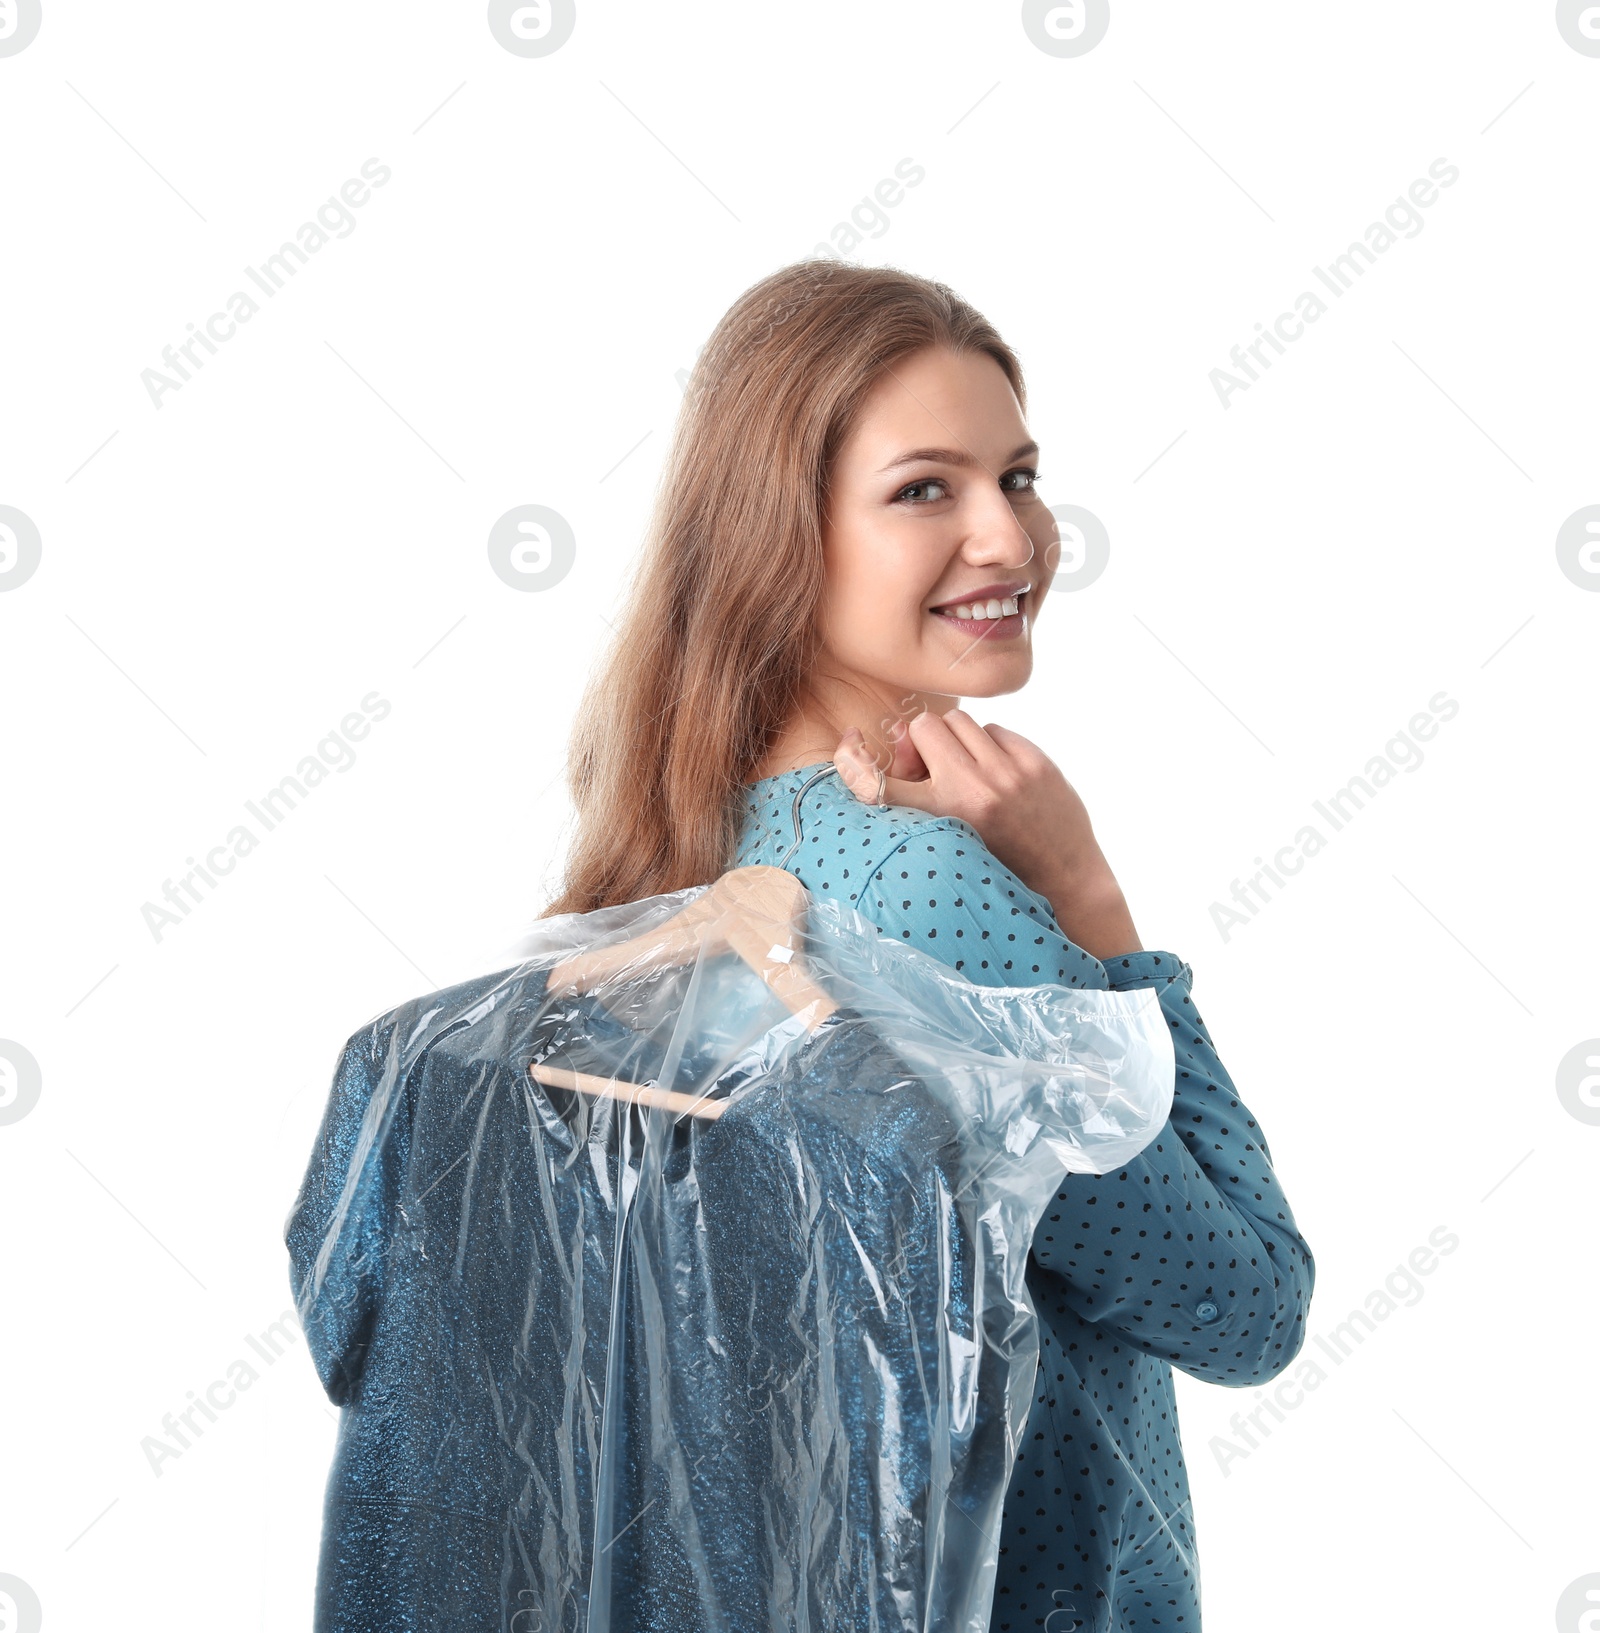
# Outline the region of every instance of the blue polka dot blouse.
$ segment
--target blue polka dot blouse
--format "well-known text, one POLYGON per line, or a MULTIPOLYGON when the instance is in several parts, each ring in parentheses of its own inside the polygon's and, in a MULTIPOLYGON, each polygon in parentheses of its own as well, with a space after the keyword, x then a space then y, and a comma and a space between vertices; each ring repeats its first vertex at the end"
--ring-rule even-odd
POLYGON ((843 901, 890 935, 945 961, 974 983, 1004 987, 1049 982, 1114 991, 1153 985, 1172 1029, 1177 1075, 1170 1121, 1133 1163, 1106 1175, 1070 1175, 1038 1226, 1025 1277, 1042 1328, 1038 1386, 1005 1505, 991 1627, 998 1633, 1042 1629, 1047 1633, 1200 1632, 1197 1536, 1177 1419, 1170 1368, 1231 1388, 1262 1384, 1291 1364, 1303 1341, 1315 1264, 1272 1167, 1267 1140, 1234 1088, 1191 997, 1192 969, 1167 951, 1139 951, 1103 964, 1062 935, 1049 904, 997 861, 968 822, 892 805, 884 809, 857 800, 829 762, 777 775, 747 786, 747 817, 732 866, 766 863, 787 868, 816 896, 843 901))

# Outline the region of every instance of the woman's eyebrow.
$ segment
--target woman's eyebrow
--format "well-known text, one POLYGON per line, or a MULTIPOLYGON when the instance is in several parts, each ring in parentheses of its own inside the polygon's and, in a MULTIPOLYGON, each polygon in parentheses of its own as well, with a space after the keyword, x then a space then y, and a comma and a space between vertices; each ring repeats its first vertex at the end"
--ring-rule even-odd
MULTIPOLYGON (((909 450, 897 456, 875 474, 881 474, 912 463, 929 462, 964 467, 981 463, 968 451, 934 447, 909 450)), ((1010 454, 1004 463, 1011 463, 1021 458, 1037 454, 1040 450, 1036 442, 1030 441, 1021 445, 1010 454)))

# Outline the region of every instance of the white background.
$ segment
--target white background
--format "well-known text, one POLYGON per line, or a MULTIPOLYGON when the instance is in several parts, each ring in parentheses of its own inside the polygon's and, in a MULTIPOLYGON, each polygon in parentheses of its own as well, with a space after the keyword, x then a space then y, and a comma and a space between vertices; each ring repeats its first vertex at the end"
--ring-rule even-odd
POLYGON ((1594 196, 1600 63, 1562 38, 1552 5, 1117 1, 1103 42, 1077 57, 1041 50, 1011 4, 581 4, 569 42, 534 59, 497 44, 481 7, 46 3, 37 39, 0 63, 0 498, 39 529, 39 568, 0 599, 1 1032, 39 1062, 39 1103, 1 1129, 0 1568, 38 1594, 47 1628, 306 1628, 333 1420, 299 1340, 184 1453, 153 1471, 142 1445, 290 1306, 282 1232, 343 1040, 403 998, 485 970, 554 891, 567 816, 561 766, 571 714, 635 552, 687 369, 722 310, 751 282, 823 242, 906 157, 927 171, 851 254, 943 279, 987 313, 1023 358, 1047 501, 1092 509, 1112 541, 1105 574, 1044 607, 1031 686, 973 709, 1041 742, 1082 792, 1145 940, 1193 963, 1198 1004, 1270 1147, 1319 1267, 1308 1348, 1328 1376, 1224 1469, 1213 1441, 1265 1397, 1178 1380, 1211 1630, 1548 1626, 1568 1585, 1597 1571, 1594 1194, 1600 1130, 1557 1096, 1557 1063, 1599 1030, 1592 693, 1600 601, 1559 569, 1557 529, 1599 498, 1594 196), (393 173, 335 238, 157 408, 141 378, 373 157, 393 173), (1443 690, 1459 712, 1275 897, 1224 939, 1212 911, 1443 690), (393 707, 329 778, 158 940, 143 911, 234 827, 372 691, 393 707), (541 594, 512 590, 488 566, 489 527, 521 503, 558 510, 577 538, 571 574, 541 594), (1340 299, 1313 279, 1440 158, 1460 176, 1340 299), (1226 408, 1207 376, 1310 288, 1330 310, 1226 408), (1460 1240, 1338 1364, 1316 1347, 1441 1225, 1460 1240))

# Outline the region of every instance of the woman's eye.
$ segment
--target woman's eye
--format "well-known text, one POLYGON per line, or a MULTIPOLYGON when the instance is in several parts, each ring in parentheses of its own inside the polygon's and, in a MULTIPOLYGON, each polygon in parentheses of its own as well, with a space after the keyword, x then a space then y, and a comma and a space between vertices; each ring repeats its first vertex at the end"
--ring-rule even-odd
POLYGON ((1032 493, 1041 473, 1032 468, 1019 468, 1007 473, 1002 479, 1002 486, 1005 491, 1013 493, 1032 493), (1016 485, 1011 485, 1013 478, 1019 479, 1016 485))
POLYGON ((898 500, 916 504, 933 502, 934 499, 947 496, 945 492, 946 485, 942 480, 929 478, 906 485, 896 496, 898 500), (933 495, 926 494, 929 489, 941 490, 933 495))

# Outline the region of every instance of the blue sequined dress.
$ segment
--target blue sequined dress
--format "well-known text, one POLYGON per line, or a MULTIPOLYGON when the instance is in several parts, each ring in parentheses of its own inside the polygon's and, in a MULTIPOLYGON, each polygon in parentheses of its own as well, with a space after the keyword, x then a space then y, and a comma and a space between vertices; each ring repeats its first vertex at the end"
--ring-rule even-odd
POLYGON ((956 1017, 923 1058, 952 1072, 915 1070, 900 1053, 921 1025, 913 1003, 872 981, 857 989, 873 1016, 844 1003, 812 1030, 782 1009, 739 1032, 708 974, 701 998, 716 1027, 688 1027, 671 1003, 665 1039, 583 999, 549 999, 544 974, 526 965, 410 1001, 350 1037, 287 1233, 297 1305, 325 1389, 343 1409, 324 1513, 315 1633, 450 1629, 454 1633, 754 1633, 802 1624, 829 1633, 938 1628, 981 1633, 993 1579, 995 1523, 1038 1344, 1017 1261, 1062 1162, 1048 1134, 1131 1153, 1159 1127, 1171 1057, 1154 1005, 1132 999, 1084 1000, 1082 1019, 1110 1054, 1123 1045, 1132 1098, 1075 1114, 1052 1065, 1025 1094, 1017 1038, 1064 1038, 1073 1018, 1047 1002, 993 1003, 931 961, 887 948, 910 994, 956 1017), (528 1074, 539 1061, 637 1082, 692 1082, 726 1101, 720 1118, 705 1121, 545 1087, 528 1074))

